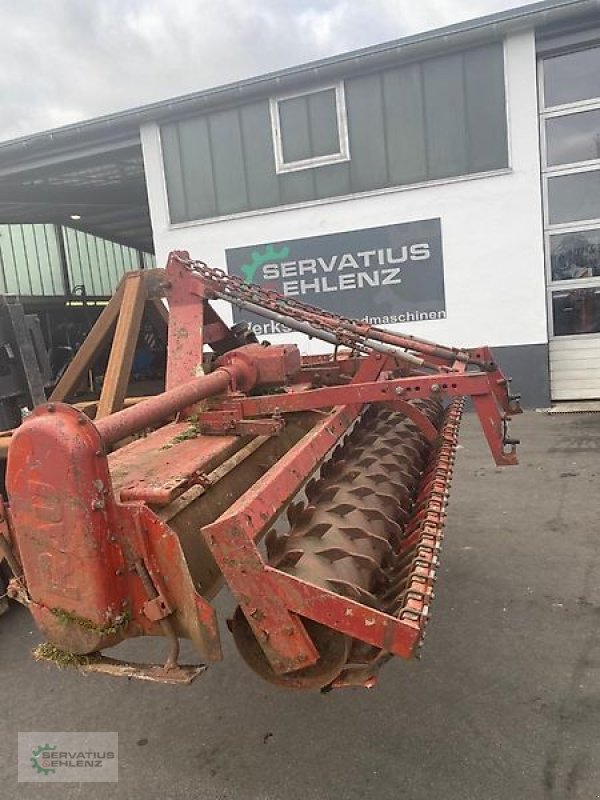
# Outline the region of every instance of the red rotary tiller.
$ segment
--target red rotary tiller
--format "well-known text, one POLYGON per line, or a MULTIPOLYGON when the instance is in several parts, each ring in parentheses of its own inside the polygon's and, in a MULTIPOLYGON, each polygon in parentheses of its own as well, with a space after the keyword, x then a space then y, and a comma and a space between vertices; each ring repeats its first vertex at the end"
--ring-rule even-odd
POLYGON ((206 663, 221 659, 219 631, 211 602, 225 582, 240 604, 229 624, 242 657, 261 677, 286 688, 322 688, 374 684, 380 666, 393 655, 409 658, 418 652, 430 613, 463 400, 470 397, 497 465, 516 464, 516 442, 507 438, 507 419, 521 409, 487 347, 462 351, 346 319, 247 283, 174 251, 157 289, 169 302, 166 392, 94 421, 71 405, 50 402, 37 408, 14 435, 8 454, 7 485, 9 504, 3 514, 3 548, 14 573, 9 592, 29 608, 48 643, 46 654, 74 660, 81 668, 171 682, 188 682, 204 668, 177 665, 179 638, 191 638, 206 663), (223 300, 334 345, 330 355, 302 357, 296 345, 258 344, 247 325, 226 326, 208 301, 223 300), (165 665, 134 665, 101 656, 101 652, 127 638, 160 634, 168 639, 170 651, 165 665), (282 531, 280 516, 286 510, 289 525, 282 531))

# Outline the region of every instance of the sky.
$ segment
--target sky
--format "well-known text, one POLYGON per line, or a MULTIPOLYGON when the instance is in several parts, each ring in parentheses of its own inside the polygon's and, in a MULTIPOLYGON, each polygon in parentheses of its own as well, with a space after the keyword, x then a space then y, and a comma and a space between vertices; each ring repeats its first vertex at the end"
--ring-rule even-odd
POLYGON ((300 63, 484 15, 527 3, 505 0, 0 0, 0 141, 199 90, 300 63))

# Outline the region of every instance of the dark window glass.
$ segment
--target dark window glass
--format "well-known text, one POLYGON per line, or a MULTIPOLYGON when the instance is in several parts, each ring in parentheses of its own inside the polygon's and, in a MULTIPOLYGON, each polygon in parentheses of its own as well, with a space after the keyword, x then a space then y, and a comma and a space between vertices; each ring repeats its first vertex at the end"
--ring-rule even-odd
POLYGON ((303 96, 278 102, 278 111, 282 146, 283 162, 288 163, 300 161, 312 157, 312 150, 310 136, 307 98, 303 96))
POLYGON ((336 105, 336 92, 333 88, 324 91, 278 101, 278 108, 282 145, 283 159, 286 164, 333 154, 340 152, 340 146, 336 105))
POLYGON ((600 47, 568 53, 546 59, 543 66, 544 80, 544 98, 546 107, 581 101, 600 97, 600 47))
POLYGON ((551 165, 565 164, 596 159, 600 159, 600 110, 593 110, 584 112, 546 119, 547 164, 551 165))
POLYGON ((600 288, 585 288, 552 292, 552 302, 554 326, 554 335, 559 336, 592 333, 600 333, 600 288))
POLYGON ((388 185, 388 179, 384 109, 382 96, 381 75, 375 74, 355 78, 348 82, 346 97, 349 123, 349 132, 350 146, 353 156, 350 163, 352 189, 357 192, 373 190, 388 185))
POLYGON ((213 215, 218 211, 216 193, 212 150, 207 116, 180 122, 178 126, 179 136, 178 140, 181 154, 181 160, 185 167, 182 177, 185 196, 187 204, 187 212, 193 218, 201 218, 213 215))
POLYGON ((338 162, 334 156, 342 151, 341 131, 338 125, 335 88, 307 90, 303 95, 277 101, 284 166, 308 161, 304 169, 276 172, 270 103, 268 97, 234 108, 162 125, 162 148, 171 223, 314 200, 503 168, 508 165, 503 48, 501 41, 482 46, 362 75, 348 76, 344 83, 351 160, 338 162), (309 160, 333 155, 331 163, 314 166, 309 160))
POLYGON ((274 167, 274 156, 273 141, 268 101, 264 100, 243 106, 240 110, 240 116, 242 128, 242 139, 244 146, 246 175, 248 184, 250 208, 261 208, 280 204, 280 189, 274 167))
POLYGON ((245 162, 246 158, 242 142, 239 115, 237 108, 214 113, 210 116, 209 127, 217 206, 219 214, 223 215, 243 211, 249 209, 245 176, 245 162))
POLYGON ((464 64, 468 142, 469 172, 487 171, 507 167, 508 161, 507 125, 504 74, 504 57, 502 44, 481 47, 464 53, 464 64))
POLYGON ((308 95, 308 112, 313 156, 317 157, 341 152, 338 125, 336 92, 334 88, 308 95))
POLYGON ((600 229, 589 231, 574 232, 550 236, 551 276, 553 281, 587 278, 600 276, 600 229))
POLYGON ((464 174, 468 173, 468 149, 466 103, 464 84, 463 54, 452 54, 447 56, 429 60, 423 64, 423 79, 428 157, 428 177, 434 179, 464 174))
POLYGON ((600 170, 589 171, 560 176, 556 176, 548 179, 548 193, 549 219, 551 224, 565 223, 600 218, 600 170))
POLYGON ((179 139, 180 122, 162 126, 161 133, 162 156, 166 179, 170 218, 172 223, 176 223, 191 219, 189 205, 186 196, 182 161, 184 157, 179 139))

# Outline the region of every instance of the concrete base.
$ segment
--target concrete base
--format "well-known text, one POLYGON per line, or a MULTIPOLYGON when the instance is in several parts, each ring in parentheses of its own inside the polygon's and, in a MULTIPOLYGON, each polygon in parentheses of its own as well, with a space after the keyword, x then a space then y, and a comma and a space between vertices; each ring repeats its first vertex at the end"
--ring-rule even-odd
MULTIPOLYGON (((528 412, 514 420, 512 431, 522 442, 520 467, 495 468, 475 416, 467 414, 463 423, 439 575, 422 661, 393 660, 382 669, 380 685, 372 690, 339 690, 326 695, 279 690, 261 681, 241 662, 224 622, 234 605, 225 593, 218 603, 225 657, 187 688, 122 681, 103 675, 87 676, 33 662, 29 652, 40 638, 27 610, 18 606, 0 618, 0 667, 3 733, 0 739, 0 783, 7 798, 85 800, 166 800, 420 800, 592 800, 600 788, 600 544, 597 495, 600 419, 593 415, 553 417, 528 412), (119 784, 65 783, 53 788, 16 782, 17 731, 119 731, 119 784)), ((116 657, 164 658, 165 641, 135 640, 115 649, 116 657)), ((193 661, 193 652, 185 645, 182 660, 193 661)))
POLYGON ((579 401, 556 403, 549 409, 545 409, 546 413, 553 415, 558 414, 572 414, 595 413, 600 413, 600 401, 590 400, 592 401, 579 401))

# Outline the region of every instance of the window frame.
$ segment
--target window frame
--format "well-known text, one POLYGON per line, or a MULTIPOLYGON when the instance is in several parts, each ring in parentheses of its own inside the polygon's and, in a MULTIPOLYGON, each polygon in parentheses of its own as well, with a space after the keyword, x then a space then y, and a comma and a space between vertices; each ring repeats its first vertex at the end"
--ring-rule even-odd
POLYGON ((600 174, 600 160, 580 166, 557 170, 549 170, 544 173, 543 177, 546 196, 546 205, 544 211, 544 224, 553 232, 560 232, 564 229, 567 229, 579 226, 594 226, 600 224, 600 214, 596 217, 583 218, 579 217, 572 220, 553 222, 551 216, 549 197, 549 183, 553 178, 570 177, 580 174, 594 172, 600 174))
POLYGON ((272 136, 276 175, 350 161, 350 155, 348 125, 344 85, 344 80, 332 84, 323 85, 313 89, 273 96, 269 98, 269 105, 272 136), (336 115, 338 134, 339 148, 338 152, 290 162, 284 161, 282 136, 279 109, 279 102, 300 97, 305 97, 327 91, 335 89, 336 115))
POLYGON ((554 177, 568 176, 593 171, 600 172, 600 158, 583 161, 548 165, 548 154, 546 124, 547 119, 583 113, 600 108, 600 97, 550 106, 546 104, 545 91, 545 62, 555 56, 599 46, 598 41, 574 48, 566 47, 554 52, 540 55, 537 60, 538 70, 538 114, 540 138, 540 152, 543 200, 544 247, 545 265, 547 322, 550 342, 580 341, 600 338, 600 332, 556 335, 552 297, 554 292, 599 287, 598 277, 557 280, 553 280, 551 260, 551 240, 553 235, 600 230, 600 217, 591 219, 554 223, 550 221, 549 195, 548 182, 554 177))
POLYGON ((549 164, 548 157, 548 135, 546 123, 548 120, 566 117, 572 117, 585 114, 591 111, 600 111, 600 101, 595 101, 583 107, 574 108, 570 106, 566 109, 547 111, 541 111, 542 123, 540 126, 542 159, 544 172, 560 173, 562 171, 570 172, 582 167, 591 167, 600 164, 600 156, 589 159, 584 159, 577 161, 563 162, 556 164, 549 164))
POLYGON ((600 41, 594 41, 575 47, 563 47, 554 52, 545 53, 540 55, 538 59, 538 64, 541 68, 538 71, 538 90, 540 110, 542 113, 549 112, 558 112, 581 111, 587 110, 588 106, 592 107, 600 103, 600 95, 582 100, 576 100, 558 104, 551 105, 546 102, 545 83, 545 62, 553 58, 577 52, 585 51, 591 49, 600 49, 600 41))
POLYGON ((548 286, 546 298, 548 320, 549 324, 549 331, 551 335, 551 341, 583 341, 599 337, 600 332, 590 332, 559 334, 556 333, 553 304, 553 294, 558 292, 571 290, 584 289, 591 289, 600 291, 598 284, 591 282, 596 279, 586 279, 584 280, 573 280, 568 282, 564 281, 548 286))

